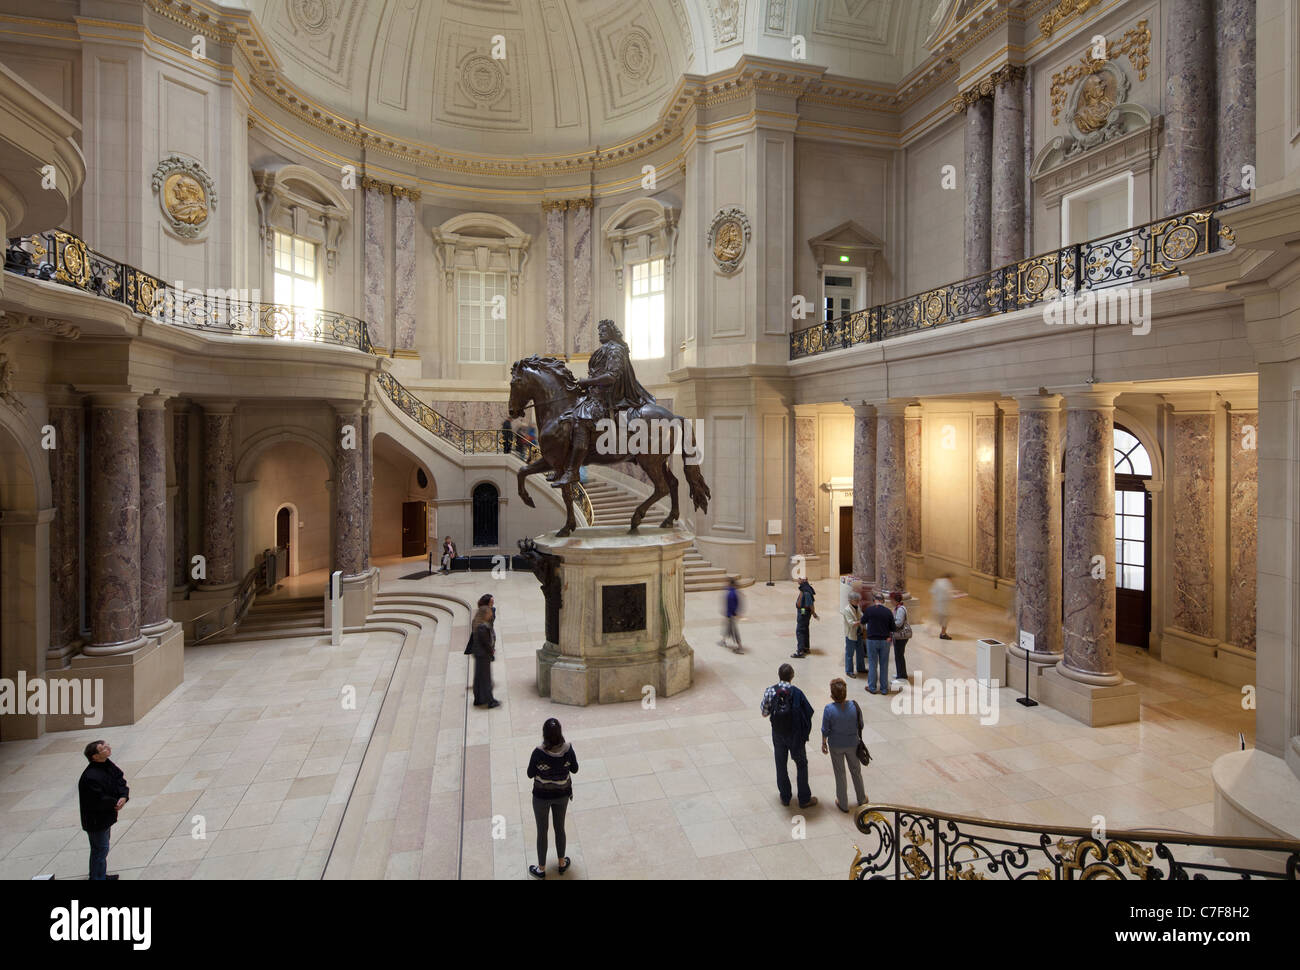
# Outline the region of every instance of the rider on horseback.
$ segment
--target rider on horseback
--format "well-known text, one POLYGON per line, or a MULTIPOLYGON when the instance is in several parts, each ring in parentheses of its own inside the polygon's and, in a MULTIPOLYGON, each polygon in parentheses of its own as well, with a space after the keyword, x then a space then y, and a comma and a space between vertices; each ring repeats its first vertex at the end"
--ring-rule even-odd
POLYGON ((622 338, 622 333, 612 320, 604 319, 598 323, 598 334, 601 344, 592 354, 588 366, 588 377, 577 382, 586 392, 582 398, 561 416, 560 421, 568 428, 571 442, 568 461, 561 474, 549 480, 556 486, 577 483, 592 439, 601 420, 614 417, 618 412, 654 403, 655 399, 637 380, 631 363, 629 347, 622 338))

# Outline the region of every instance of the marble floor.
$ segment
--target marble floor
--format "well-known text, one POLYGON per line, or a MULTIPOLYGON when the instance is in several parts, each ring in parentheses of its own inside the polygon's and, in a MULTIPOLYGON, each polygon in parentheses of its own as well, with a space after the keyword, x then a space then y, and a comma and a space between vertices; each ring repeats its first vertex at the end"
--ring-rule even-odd
MULTIPOLYGON (((759 700, 794 645, 793 583, 743 590, 743 655, 719 647, 721 593, 688 594, 685 630, 696 652, 694 688, 656 703, 565 708, 536 696, 533 653, 543 637, 542 597, 531 576, 470 574, 405 581, 420 565, 414 559, 382 563, 383 590, 437 591, 471 601, 487 590, 498 597, 498 659, 493 671, 500 708, 467 710, 458 873, 464 878, 526 878, 535 836, 526 763, 546 717, 559 717, 580 761, 567 824, 571 878, 843 878, 858 835, 850 816, 836 810, 829 758, 820 754, 817 733, 831 678, 843 675, 837 580, 816 582, 822 619, 812 625, 813 656, 791 663, 816 712, 809 752, 812 790, 822 804, 803 812, 781 806, 776 793, 768 724, 758 713, 759 700)), ((207 646, 186 651, 186 683, 136 726, 53 735, 0 746, 0 877, 84 876, 88 849, 77 823, 75 788, 86 740, 106 736, 133 792, 114 834, 109 868, 127 878, 318 878, 323 870, 398 652, 396 635, 349 635, 338 649, 312 638, 207 646), (356 711, 340 711, 339 692, 344 683, 358 686, 356 711), (190 838, 195 814, 205 815, 208 839, 190 838)), ((1138 826, 1207 834, 1213 827, 1212 761, 1239 746, 1238 731, 1252 744, 1254 719, 1234 688, 1164 666, 1137 649, 1121 648, 1122 671, 1142 686, 1143 722, 1092 730, 1046 707, 1024 708, 1003 688, 996 723, 982 725, 977 714, 895 714, 889 698, 864 692, 865 679, 849 680, 850 695, 863 706, 873 762, 863 773, 870 800, 1020 821, 1090 826, 1102 814, 1109 829, 1138 826)), ((1011 622, 1003 610, 969 598, 958 600, 948 642, 925 622, 925 584, 918 582, 908 669, 937 678, 974 676, 977 637, 1011 638, 1011 622)), ((444 663, 448 683, 467 681, 468 666, 454 637, 444 663)), ((411 872, 413 859, 395 860, 377 871, 411 872)), ((547 879, 557 878, 553 844, 547 879)))

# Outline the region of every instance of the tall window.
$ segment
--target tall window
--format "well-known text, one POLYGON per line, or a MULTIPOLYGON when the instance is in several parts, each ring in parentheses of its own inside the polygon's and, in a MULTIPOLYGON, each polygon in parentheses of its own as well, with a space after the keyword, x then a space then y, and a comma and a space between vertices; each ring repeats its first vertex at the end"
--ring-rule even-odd
POLYGON ((1145 590, 1147 586, 1146 571, 1149 565, 1147 509, 1147 492, 1140 482, 1151 477, 1152 468, 1149 456, 1137 438, 1124 428, 1116 426, 1113 431, 1116 481, 1115 509, 1116 561, 1116 584, 1119 589, 1145 590))
POLYGON ((504 363, 506 354, 506 335, 507 275, 503 273, 461 271, 458 276, 459 361, 463 363, 504 363))
POLYGON ((658 258, 634 264, 630 267, 631 283, 628 293, 625 336, 633 359, 663 358, 665 354, 665 296, 664 259, 658 258))
POLYGON ((276 230, 274 237, 275 259, 274 285, 276 302, 315 311, 321 308, 322 300, 317 261, 317 245, 311 241, 276 230))

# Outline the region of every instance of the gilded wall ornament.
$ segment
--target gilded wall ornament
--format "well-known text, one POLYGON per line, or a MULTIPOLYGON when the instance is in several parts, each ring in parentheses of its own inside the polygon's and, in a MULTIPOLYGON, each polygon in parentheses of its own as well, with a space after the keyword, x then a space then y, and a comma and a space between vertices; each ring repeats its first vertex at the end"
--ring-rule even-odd
MULTIPOLYGON (((1150 62, 1151 33, 1148 20, 1143 19, 1135 27, 1127 31, 1119 42, 1107 43, 1107 58, 1103 60, 1093 59, 1090 50, 1084 54, 1080 61, 1053 75, 1051 86, 1052 121, 1054 126, 1059 124, 1061 110, 1065 108, 1071 85, 1080 79, 1097 73, 1120 57, 1127 56, 1140 81, 1146 81, 1146 72, 1150 62)), ((1093 96, 1099 94, 1094 86, 1093 96)), ((1126 94, 1120 96, 1120 104, 1126 94)))
POLYGON ((161 209, 168 221, 171 232, 184 238, 198 238, 207 227, 211 210, 217 202, 215 188, 210 177, 198 162, 175 155, 169 155, 160 162, 152 177, 152 189, 158 196, 161 209))
POLYGON ((1039 21, 1040 33, 1047 38, 1063 23, 1077 16, 1081 15, 1091 8, 1099 4, 1102 0, 1059 0, 1055 8, 1043 16, 1039 21))
POLYGON ((750 223, 742 209, 735 207, 728 207, 718 211, 713 220, 708 231, 706 242, 718 267, 726 274, 735 273, 743 259, 752 234, 750 223))

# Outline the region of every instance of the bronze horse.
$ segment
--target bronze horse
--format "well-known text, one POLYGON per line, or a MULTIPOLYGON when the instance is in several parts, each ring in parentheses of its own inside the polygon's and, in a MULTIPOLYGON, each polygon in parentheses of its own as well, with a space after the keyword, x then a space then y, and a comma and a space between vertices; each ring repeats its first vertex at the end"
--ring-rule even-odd
MULTIPOLYGON (((533 403, 538 433, 539 458, 518 471, 518 494, 529 507, 536 507, 524 484, 527 478, 535 473, 565 468, 569 452, 567 428, 560 418, 583 394, 571 371, 559 360, 534 355, 515 362, 512 368, 508 414, 514 419, 521 418, 527 405, 533 403)), ((597 447, 588 452, 587 464, 614 464, 633 461, 648 475, 654 488, 653 494, 636 508, 631 519, 630 533, 635 533, 651 505, 666 495, 671 497, 671 510, 659 527, 670 528, 679 517, 678 482, 669 465, 670 449, 659 449, 660 453, 601 453, 597 447)), ((671 423, 679 443, 682 439, 682 419, 657 403, 628 411, 628 422, 638 419, 671 423)), ((697 465, 684 462, 685 475, 694 508, 705 513, 711 493, 697 465)), ((573 487, 565 484, 561 488, 567 515, 564 527, 556 533, 561 537, 570 535, 576 526, 573 487)))

